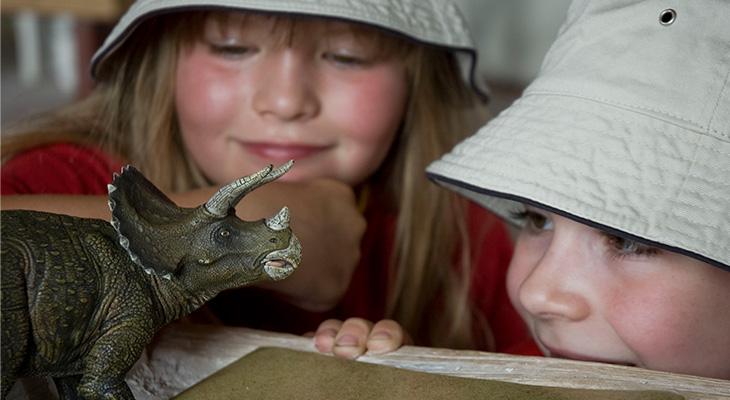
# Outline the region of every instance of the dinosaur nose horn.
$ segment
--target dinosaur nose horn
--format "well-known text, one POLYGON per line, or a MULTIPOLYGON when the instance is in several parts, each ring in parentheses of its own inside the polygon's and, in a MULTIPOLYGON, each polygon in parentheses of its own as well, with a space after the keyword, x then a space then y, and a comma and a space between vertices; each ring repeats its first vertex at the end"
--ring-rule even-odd
POLYGON ((290 219, 289 211, 287 207, 283 207, 274 217, 269 218, 265 220, 265 224, 271 229, 276 231, 280 231, 288 228, 290 219))
POLYGON ((212 214, 219 217, 223 217, 227 215, 231 207, 233 207, 247 194, 260 186, 276 179, 288 171, 294 163, 290 160, 289 162, 275 169, 270 165, 255 173, 232 182, 218 190, 205 204, 205 208, 212 214))

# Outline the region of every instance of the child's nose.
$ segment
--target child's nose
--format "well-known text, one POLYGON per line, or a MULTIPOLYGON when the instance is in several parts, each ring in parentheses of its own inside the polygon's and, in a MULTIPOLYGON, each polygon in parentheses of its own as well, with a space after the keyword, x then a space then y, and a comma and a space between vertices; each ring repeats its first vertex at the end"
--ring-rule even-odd
POLYGON ((535 318, 546 320, 556 320, 579 321, 588 317, 590 313, 590 304, 579 282, 580 278, 581 258, 575 252, 556 250, 551 246, 530 272, 519 287, 519 300, 523 307, 535 318))
POLYGON ((287 121, 305 120, 314 116, 319 112, 320 103, 316 89, 316 81, 306 61, 293 54, 283 54, 274 58, 264 66, 265 70, 259 75, 261 79, 257 80, 252 102, 254 110, 261 115, 287 121))

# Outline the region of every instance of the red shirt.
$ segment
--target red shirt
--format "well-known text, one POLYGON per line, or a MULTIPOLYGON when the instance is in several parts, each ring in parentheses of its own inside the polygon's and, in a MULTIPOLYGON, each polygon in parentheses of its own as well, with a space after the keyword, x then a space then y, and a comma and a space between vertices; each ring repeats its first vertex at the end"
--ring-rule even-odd
MULTIPOLYGON (((270 292, 255 288, 223 292, 209 303, 211 309, 225 324, 299 334, 314 330, 325 318, 339 318, 360 317, 373 321, 385 318, 385 295, 387 288, 389 258, 393 243, 395 215, 383 213, 372 207, 366 214, 368 226, 362 242, 362 258, 353 275, 350 286, 342 300, 333 310, 323 313, 308 312, 279 299, 270 292)), ((504 224, 493 215, 472 203, 469 208, 470 236, 481 240, 472 244, 473 253, 472 300, 476 308, 488 322, 494 331, 497 351, 516 354, 539 355, 539 351, 529 335, 521 319, 512 306, 507 296, 505 285, 506 270, 512 253, 512 245, 504 224)), ((4 164, 1 170, 0 188, 3 195, 18 194, 72 194, 105 195, 113 172, 120 171, 121 165, 100 151, 71 144, 56 144, 30 150, 18 155, 4 164)))
POLYGON ((0 194, 4 195, 19 194, 66 194, 107 195, 107 184, 111 182, 113 172, 119 172, 122 165, 99 150, 68 144, 57 144, 37 148, 21 153, 4 163, 0 169, 0 194))

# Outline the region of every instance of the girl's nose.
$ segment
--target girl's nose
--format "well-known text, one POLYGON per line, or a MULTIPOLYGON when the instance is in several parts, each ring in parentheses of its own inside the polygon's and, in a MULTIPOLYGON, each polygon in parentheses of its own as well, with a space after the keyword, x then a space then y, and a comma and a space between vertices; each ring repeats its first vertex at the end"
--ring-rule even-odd
POLYGON ((264 70, 259 74, 260 79, 253 83, 255 87, 252 103, 254 110, 261 115, 285 121, 296 121, 309 119, 319 112, 320 104, 316 89, 316 81, 310 65, 302 58, 289 49, 283 51, 277 55, 272 57, 269 63, 263 65, 264 70))
POLYGON ((585 287, 582 283, 581 264, 582 264, 580 252, 556 249, 552 244, 535 265, 519 287, 519 301, 525 309, 537 319, 579 321, 587 318, 590 313, 590 304, 585 292, 585 287))

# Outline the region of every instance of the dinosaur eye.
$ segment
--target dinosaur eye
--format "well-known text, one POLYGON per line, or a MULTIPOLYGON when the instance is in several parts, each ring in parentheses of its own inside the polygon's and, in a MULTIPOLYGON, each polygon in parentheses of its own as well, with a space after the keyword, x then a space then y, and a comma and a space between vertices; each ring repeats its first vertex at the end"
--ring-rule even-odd
POLYGON ((269 241, 274 244, 278 242, 278 239, 276 238, 271 238, 269 241))
POLYGON ((220 236, 224 237, 228 237, 230 235, 230 231, 224 229, 220 231, 220 236))

